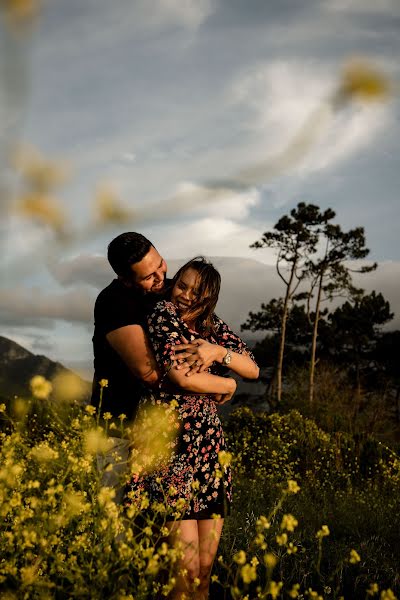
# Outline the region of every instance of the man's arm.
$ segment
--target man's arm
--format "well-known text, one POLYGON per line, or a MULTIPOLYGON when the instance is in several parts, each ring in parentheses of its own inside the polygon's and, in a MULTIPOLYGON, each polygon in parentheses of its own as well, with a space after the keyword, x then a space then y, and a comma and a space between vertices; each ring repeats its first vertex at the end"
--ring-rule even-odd
POLYGON ((128 325, 109 332, 105 337, 115 351, 117 352, 136 378, 137 377, 149 385, 155 385, 160 379, 160 372, 151 347, 150 343, 144 330, 140 325, 128 325))

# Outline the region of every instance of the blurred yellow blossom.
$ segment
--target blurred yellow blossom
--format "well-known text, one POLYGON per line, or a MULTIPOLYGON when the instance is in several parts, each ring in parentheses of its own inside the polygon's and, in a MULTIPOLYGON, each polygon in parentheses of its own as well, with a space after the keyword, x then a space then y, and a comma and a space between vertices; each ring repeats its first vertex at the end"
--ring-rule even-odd
POLYGON ((271 581, 269 585, 269 587, 268 591, 271 596, 273 600, 277 599, 283 586, 283 582, 279 582, 271 581))
POLYGON ((57 459, 59 456, 58 450, 55 450, 49 446, 48 442, 45 441, 40 443, 33 447, 30 454, 34 458, 40 462, 44 460, 44 462, 57 459))
POLYGON ((390 588, 386 590, 383 590, 380 595, 380 600, 397 600, 397 598, 396 596, 390 588))
POLYGON ((130 434, 132 440, 131 465, 131 473, 152 472, 162 467, 162 465, 170 460, 171 454, 175 445, 179 428, 179 422, 175 410, 167 405, 151 404, 150 403, 139 410, 130 434))
POLYGON ((6 15, 12 25, 20 25, 33 22, 32 21, 38 14, 41 2, 38 0, 1 0, 0 5, 0 9, 5 10, 6 15))
POLYGON ((246 562, 246 554, 243 550, 239 550, 234 556, 233 559, 237 564, 244 565, 246 562))
POLYGON ((104 378, 99 381, 99 384, 101 388, 108 387, 108 379, 107 379, 104 378))
POLYGON ((92 429, 85 432, 83 437, 85 450, 90 454, 96 454, 101 453, 107 451, 110 447, 110 441, 107 437, 104 432, 100 427, 96 429, 92 429))
POLYGON ((6 405, 3 403, 1 403, 0 406, 0 413, 4 413, 6 410, 6 405))
POLYGON ((298 526, 298 521, 293 515, 289 514, 285 514, 282 519, 281 526, 281 530, 286 530, 293 533, 294 529, 298 526))
POLYGON ((309 599, 312 600, 324 600, 322 596, 317 593, 316 591, 312 590, 312 588, 309 588, 306 593, 307 594, 309 599))
POLYGON ((361 558, 359 554, 358 554, 356 550, 352 549, 350 552, 350 556, 349 561, 351 564, 355 564, 359 562, 360 562, 361 558))
POLYGON ((367 595, 372 596, 378 594, 379 590, 379 588, 378 584, 374 582, 373 584, 372 582, 367 590, 367 595))
POLYGON ((256 580, 257 576, 256 569, 256 565, 245 564, 241 569, 241 576, 245 584, 248 584, 256 580))
POLYGON ((267 567, 267 568, 272 569, 275 567, 278 561, 277 557, 272 553, 270 552, 271 553, 266 553, 264 556, 264 562, 267 567))
POLYGON ((38 574, 37 569, 35 566, 29 566, 27 567, 22 567, 20 571, 21 579, 23 585, 26 586, 32 585, 36 579, 38 574))
POLYGON ((32 393, 35 398, 46 400, 50 395, 52 391, 53 387, 50 381, 49 381, 40 375, 35 375, 37 376, 32 377, 30 381, 30 386, 32 393))
POLYGON ((288 593, 289 597, 295 599, 299 596, 300 584, 297 583, 293 585, 291 589, 288 593))
POLYGON ((300 487, 295 480, 288 480, 287 484, 288 484, 287 488, 287 492, 295 494, 299 492, 300 488, 300 487))
POLYGON ((322 539, 322 538, 330 535, 330 531, 328 526, 326 525, 322 525, 321 529, 317 532, 316 536, 318 539, 322 539))
POLYGON ((21 215, 32 218, 42 224, 49 226, 59 234, 63 232, 64 226, 66 220, 65 216, 57 199, 46 194, 30 193, 20 197, 16 206, 17 210, 21 215))
POLYGON ((267 518, 264 516, 262 514, 256 522, 256 525, 263 528, 264 529, 269 529, 271 525, 267 518))
POLYGON ((115 491, 113 488, 107 487, 102 487, 99 492, 98 495, 98 502, 100 506, 104 506, 110 502, 115 498, 115 491))
POLYGON ((288 540, 288 537, 286 533, 282 533, 282 534, 276 536, 276 540, 278 544, 278 545, 282 546, 286 544, 288 540))
POLYGON ((224 451, 220 451, 218 454, 218 461, 222 468, 227 467, 231 464, 232 459, 232 455, 230 452, 224 451))
POLYGON ((340 87, 340 94, 344 99, 353 98, 359 98, 365 101, 381 100, 387 97, 390 90, 390 86, 389 82, 383 73, 371 64, 366 61, 359 59, 355 59, 348 62, 343 69, 342 79, 340 87))
POLYGON ((108 184, 103 184, 98 187, 95 198, 95 213, 96 221, 101 224, 108 223, 122 224, 132 219, 133 215, 133 212, 122 205, 120 200, 112 186, 108 184))
POLYGON ((93 415, 96 413, 96 407, 90 404, 85 406, 85 410, 88 414, 93 415))
POLYGON ((67 491, 64 495, 63 499, 65 503, 66 507, 66 512, 67 516, 71 518, 83 512, 87 512, 92 506, 86 501, 84 493, 80 491, 67 491))
POLYGON ((80 377, 73 373, 65 372, 67 373, 61 373, 57 375, 52 379, 53 393, 54 398, 62 402, 70 403, 77 402, 87 394, 87 387, 84 382, 80 377))

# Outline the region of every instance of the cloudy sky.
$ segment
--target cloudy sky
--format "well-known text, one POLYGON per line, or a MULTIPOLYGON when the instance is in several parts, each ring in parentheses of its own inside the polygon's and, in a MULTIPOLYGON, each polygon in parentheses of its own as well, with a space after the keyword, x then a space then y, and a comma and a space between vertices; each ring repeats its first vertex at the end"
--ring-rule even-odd
MULTIPOLYGON (((71 366, 90 369, 93 302, 99 290, 113 278, 105 259, 107 243, 122 230, 139 230, 149 237, 171 263, 170 274, 182 260, 200 253, 215 259, 224 277, 220 313, 237 327, 249 311, 282 292, 274 273, 272 253, 248 247, 301 200, 334 209, 343 229, 364 225, 371 259, 379 262, 379 270, 357 283, 383 292, 396 312, 395 326, 400 327, 400 298, 399 197, 399 105, 400 3, 396 0, 135 0, 53 0, 46 3, 32 33, 14 38, 3 23, 0 39, 0 127, 1 155, 14 139, 34 145, 46 159, 68 163, 69 179, 55 192, 66 213, 72 234, 68 240, 55 242, 52 230, 10 212, 2 214, 2 275, 0 285, 0 332, 30 349, 71 366), (385 102, 365 104, 354 102, 327 116, 327 102, 338 85, 343 64, 358 56, 382 70, 393 84, 393 93, 385 102), (323 124, 311 131, 313 142, 278 169, 266 169, 258 177, 221 195, 201 193, 209 181, 236 181, 242 171, 260 163, 275 164, 313 115, 325 116, 323 124), (131 216, 123 223, 92 227, 95 191, 107 184, 131 216)), ((3 167, 1 186, 11 198, 19 186, 3 167)))

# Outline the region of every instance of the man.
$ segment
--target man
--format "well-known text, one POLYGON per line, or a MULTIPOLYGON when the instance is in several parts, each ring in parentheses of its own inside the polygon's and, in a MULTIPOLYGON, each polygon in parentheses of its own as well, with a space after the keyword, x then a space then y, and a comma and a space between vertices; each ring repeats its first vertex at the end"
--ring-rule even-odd
POLYGON ((157 365, 145 333, 146 311, 151 303, 158 299, 164 290, 167 266, 165 261, 148 239, 139 233, 127 232, 116 237, 108 246, 108 260, 117 276, 99 295, 96 301, 94 313, 95 327, 93 339, 95 373, 93 387, 92 402, 97 408, 101 404, 101 413, 110 412, 115 418, 124 413, 130 420, 134 417, 139 400, 143 390, 143 384, 152 385, 158 381, 159 374, 157 365), (100 385, 105 379, 109 383, 105 386, 100 385))

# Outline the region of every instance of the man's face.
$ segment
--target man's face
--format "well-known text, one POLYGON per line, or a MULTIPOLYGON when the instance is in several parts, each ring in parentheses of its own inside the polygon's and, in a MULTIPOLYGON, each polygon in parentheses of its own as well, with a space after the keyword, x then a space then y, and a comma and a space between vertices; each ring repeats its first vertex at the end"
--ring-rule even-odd
POLYGON ((130 266, 133 275, 133 279, 135 286, 140 288, 144 293, 155 292, 160 292, 164 289, 164 285, 167 268, 166 262, 161 256, 156 249, 152 246, 147 254, 143 258, 142 260, 130 266))

